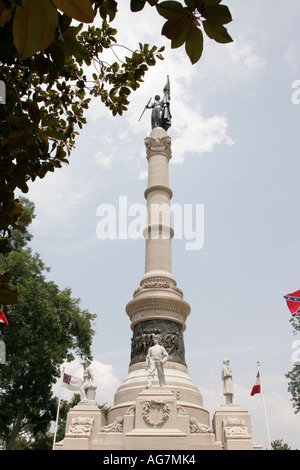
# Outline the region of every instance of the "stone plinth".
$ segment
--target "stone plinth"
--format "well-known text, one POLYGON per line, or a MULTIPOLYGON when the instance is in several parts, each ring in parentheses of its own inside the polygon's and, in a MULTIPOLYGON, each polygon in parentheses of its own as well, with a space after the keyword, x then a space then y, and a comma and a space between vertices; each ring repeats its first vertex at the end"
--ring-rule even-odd
POLYGON ((191 415, 187 413, 186 409, 180 405, 174 393, 167 387, 152 386, 148 389, 143 389, 138 395, 133 406, 129 407, 124 415, 117 416, 113 423, 103 425, 104 418, 100 410, 87 405, 79 405, 69 411, 67 422, 65 439, 56 445, 55 450, 137 450, 141 449, 162 450, 222 450, 222 444, 215 441, 215 434, 207 422, 201 422, 193 415, 194 409, 190 408, 191 415))
POLYGON ((216 441, 222 443, 224 450, 257 450, 263 448, 252 441, 252 428, 251 419, 248 411, 239 406, 240 405, 222 405, 215 413, 213 419, 213 427, 216 437, 216 441))
POLYGON ((255 444, 252 439, 251 421, 249 413, 239 405, 223 405, 214 414, 212 428, 207 421, 207 415, 203 414, 204 421, 195 417, 196 408, 181 406, 174 392, 167 387, 154 386, 148 389, 143 389, 137 396, 134 404, 128 407, 125 414, 116 416, 113 422, 105 424, 102 412, 93 405, 81 403, 68 412, 65 438, 55 446, 55 450, 196 450, 261 450, 262 446, 255 444))
POLYGON ((65 438, 60 442, 55 444, 55 450, 91 450, 93 441, 97 436, 101 429, 105 424, 105 418, 102 412, 94 403, 94 401, 90 402, 81 402, 69 411, 67 417, 65 438))
POLYGON ((148 449, 178 449, 183 440, 187 439, 187 433, 180 430, 178 426, 177 417, 177 401, 175 396, 169 389, 162 387, 152 387, 139 393, 136 401, 135 410, 135 415, 134 428, 125 434, 125 445, 127 449, 143 449, 146 445, 148 449))

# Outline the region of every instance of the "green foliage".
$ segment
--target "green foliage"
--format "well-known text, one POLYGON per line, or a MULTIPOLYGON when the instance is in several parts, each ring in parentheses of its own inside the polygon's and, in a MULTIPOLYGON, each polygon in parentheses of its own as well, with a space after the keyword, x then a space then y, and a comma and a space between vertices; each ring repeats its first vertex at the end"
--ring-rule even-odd
MULTIPOLYGON (((288 390, 291 394, 291 400, 296 413, 300 412, 300 362, 295 362, 293 368, 290 372, 285 375, 289 380, 288 386, 288 390)), ((295 317, 290 320, 293 328, 293 332, 296 336, 300 331, 300 317, 295 317)))
MULTIPOLYGON (((0 0, 0 79, 6 85, 6 104, 0 104, 0 252, 3 256, 11 251, 10 239, 12 231, 21 230, 24 217, 22 206, 15 197, 15 189, 19 189, 24 193, 28 193, 28 182, 40 178, 67 163, 79 131, 87 121, 84 114, 88 107, 92 96, 97 97, 110 109, 113 115, 122 115, 127 109, 130 93, 139 87, 148 68, 155 65, 157 59, 162 59, 162 49, 139 43, 139 49, 130 53, 123 62, 117 61, 107 65, 102 59, 103 50, 112 50, 117 47, 116 30, 109 25, 118 12, 117 0, 0 0), (98 13, 102 19, 101 28, 90 25, 98 13), (84 74, 87 66, 96 67, 91 80, 84 74), (81 24, 71 25, 74 18, 81 24)), ((221 0, 185 0, 185 5, 175 0, 162 1, 156 0, 130 0, 131 11, 135 13, 142 11, 146 4, 156 9, 166 20, 161 33, 171 40, 172 49, 183 45, 193 65, 200 59, 203 49, 203 30, 209 38, 221 43, 227 43, 232 41, 224 25, 232 20, 228 7, 221 5, 221 0)), ((15 305, 19 299, 18 292, 10 285, 10 272, 0 275, 0 304, 15 305)))
POLYGON ((208 37, 220 43, 227 43, 232 42, 232 39, 223 25, 233 21, 228 7, 224 5, 220 5, 221 0, 185 0, 185 6, 174 0, 168 0, 157 4, 156 6, 158 13, 167 20, 162 29, 162 34, 171 40, 172 48, 176 48, 185 44, 185 50, 193 65, 199 60, 203 51, 203 34, 200 28, 202 22, 203 28, 208 37))
POLYGON ((284 444, 282 439, 278 439, 271 442, 272 451, 273 450, 290 450, 292 449, 288 446, 289 445, 285 443, 284 444))
POLYGON ((9 270, 12 274, 11 281, 12 287, 17 288, 22 298, 14 307, 7 308, 6 315, 10 326, 1 325, 2 337, 6 345, 6 364, 1 366, 0 385, 0 439, 6 442, 7 448, 11 448, 16 437, 22 432, 27 432, 30 425, 30 432, 34 434, 46 432, 50 422, 55 419, 57 402, 56 398, 52 396, 51 386, 60 374, 60 366, 64 360, 72 360, 75 354, 81 356, 91 356, 91 343, 94 332, 91 325, 95 317, 86 310, 81 310, 79 299, 72 298, 70 288, 60 290, 54 282, 46 280, 46 274, 49 270, 38 255, 31 252, 25 243, 17 245, 17 249, 12 251, 8 256, 0 261, 1 272, 9 270))
MULTIPOLYGON (((91 96, 98 97, 111 111, 113 115, 122 114, 127 108, 131 91, 138 88, 148 67, 155 65, 156 59, 162 59, 161 50, 141 44, 138 51, 132 51, 123 63, 106 64, 100 59, 103 51, 116 47, 116 31, 104 19, 101 28, 89 25, 83 32, 83 24, 72 26, 72 18, 63 13, 57 12, 50 0, 23 0, 23 8, 20 2, 0 1, 0 59, 0 78, 6 85, 6 104, 0 104, 0 254, 5 255, 11 251, 11 233, 16 230, 22 230, 22 223, 26 219, 22 206, 15 197, 15 189, 19 189, 24 193, 28 193, 28 182, 45 176, 68 162, 78 132, 86 122, 84 113, 88 108, 91 96), (48 14, 48 8, 56 12, 57 19, 51 40, 43 22, 52 22, 52 16, 48 14), (89 80, 84 71, 84 67, 95 65, 93 81, 89 80), (40 36, 48 41, 40 43, 40 36)), ((82 2, 77 0, 67 1, 58 0, 52 3, 78 20, 91 21, 95 13, 92 8, 90 0, 82 2), (89 5, 89 9, 81 10, 85 5, 89 5)), ((10 272, 0 275, 0 304, 15 305, 18 300, 18 292, 10 285, 10 272)), ((114 0, 100 3, 102 15, 106 12, 111 17, 114 0)))

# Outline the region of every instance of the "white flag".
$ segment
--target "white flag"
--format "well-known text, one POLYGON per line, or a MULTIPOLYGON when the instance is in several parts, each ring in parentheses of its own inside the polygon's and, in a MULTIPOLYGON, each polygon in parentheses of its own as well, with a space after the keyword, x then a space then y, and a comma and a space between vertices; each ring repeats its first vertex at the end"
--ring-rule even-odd
POLYGON ((83 383, 83 381, 79 378, 75 376, 64 373, 63 380, 63 386, 68 389, 71 390, 75 391, 80 389, 83 383))

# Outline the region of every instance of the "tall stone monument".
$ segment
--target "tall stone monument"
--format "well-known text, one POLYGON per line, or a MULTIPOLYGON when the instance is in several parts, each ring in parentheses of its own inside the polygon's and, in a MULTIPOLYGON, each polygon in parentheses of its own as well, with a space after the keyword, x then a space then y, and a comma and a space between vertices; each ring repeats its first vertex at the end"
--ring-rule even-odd
MULTIPOLYGON (((235 407, 220 411, 214 422, 215 428, 211 427, 209 413, 203 405, 202 395, 190 377, 185 358, 184 333, 186 326, 186 320, 191 310, 190 305, 184 300, 182 291, 178 286, 172 272, 171 241, 174 233, 171 226, 170 203, 173 194, 169 184, 169 162, 172 157, 171 146, 171 137, 166 133, 171 124, 170 101, 170 85, 168 80, 163 92, 163 98, 156 96, 154 102, 145 106, 152 110, 152 130, 149 137, 145 138, 146 156, 148 163, 148 183, 144 195, 147 202, 147 224, 144 231, 146 242, 145 265, 145 273, 126 307, 126 312, 130 320, 132 333, 130 362, 127 376, 115 394, 114 403, 108 414, 107 424, 100 426, 100 430, 89 444, 91 449, 206 449, 215 450, 224 449, 224 418, 230 428, 231 419, 241 418, 235 407)), ((243 429, 243 439, 238 435, 238 448, 256 448, 252 441, 250 423, 248 419, 243 429)), ((70 446, 66 437, 56 448, 63 449, 70 446)))

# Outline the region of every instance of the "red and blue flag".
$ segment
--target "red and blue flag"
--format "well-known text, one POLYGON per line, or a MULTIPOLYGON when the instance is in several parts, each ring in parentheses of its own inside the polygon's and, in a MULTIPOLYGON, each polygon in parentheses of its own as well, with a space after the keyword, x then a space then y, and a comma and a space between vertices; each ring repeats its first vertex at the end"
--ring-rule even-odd
POLYGON ((83 383, 83 381, 79 378, 75 376, 64 373, 63 375, 62 386, 70 390, 79 390, 83 383))
POLYGON ((286 299, 287 305, 293 317, 298 316, 300 316, 300 290, 299 290, 292 293, 285 295, 284 298, 286 299))

